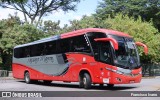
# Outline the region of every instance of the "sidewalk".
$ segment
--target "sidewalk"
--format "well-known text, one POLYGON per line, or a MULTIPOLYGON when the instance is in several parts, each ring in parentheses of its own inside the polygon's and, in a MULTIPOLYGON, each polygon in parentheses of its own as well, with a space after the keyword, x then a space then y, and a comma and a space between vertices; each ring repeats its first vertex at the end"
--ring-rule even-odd
POLYGON ((0 77, 0 80, 15 80, 15 78, 11 77, 0 77))
POLYGON ((158 79, 156 78, 160 78, 160 76, 149 76, 151 77, 148 76, 146 77, 142 77, 142 79, 147 79, 154 78, 158 79))

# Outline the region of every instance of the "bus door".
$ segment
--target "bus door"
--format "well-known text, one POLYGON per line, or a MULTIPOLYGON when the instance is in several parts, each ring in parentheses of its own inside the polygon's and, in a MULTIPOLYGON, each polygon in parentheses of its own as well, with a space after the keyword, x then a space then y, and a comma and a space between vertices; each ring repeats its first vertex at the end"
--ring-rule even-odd
POLYGON ((105 41, 101 41, 97 42, 97 52, 94 53, 95 57, 96 62, 97 60, 98 66, 97 65, 94 69, 95 75, 94 73, 95 77, 100 78, 100 79, 106 77, 104 78, 108 78, 110 75, 107 73, 105 72, 107 72, 105 68, 108 67, 112 67, 113 60, 112 57, 111 46, 110 42, 107 41, 103 42, 105 41))

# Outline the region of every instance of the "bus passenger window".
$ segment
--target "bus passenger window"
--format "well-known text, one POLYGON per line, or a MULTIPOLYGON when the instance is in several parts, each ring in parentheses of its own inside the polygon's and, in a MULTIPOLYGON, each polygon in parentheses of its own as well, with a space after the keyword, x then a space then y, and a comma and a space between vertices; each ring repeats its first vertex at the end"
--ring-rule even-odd
MULTIPOLYGON (((42 55, 42 52, 45 53, 43 52, 44 48, 44 44, 42 43, 40 44, 38 44, 30 46, 31 50, 30 48, 31 52, 30 50, 31 54, 30 55, 31 57, 38 56, 42 55)), ((44 54, 43 54, 43 55, 44 55, 44 54)))
POLYGON ((56 41, 53 41, 45 43, 46 47, 46 55, 56 54, 56 41))
POLYGON ((27 47, 23 48, 25 49, 24 56, 25 57, 30 57, 30 49, 28 45, 27 47))
POLYGON ((64 53, 69 52, 69 47, 70 49, 69 45, 70 47, 69 39, 61 39, 63 40, 58 40, 57 43, 57 53, 64 53))

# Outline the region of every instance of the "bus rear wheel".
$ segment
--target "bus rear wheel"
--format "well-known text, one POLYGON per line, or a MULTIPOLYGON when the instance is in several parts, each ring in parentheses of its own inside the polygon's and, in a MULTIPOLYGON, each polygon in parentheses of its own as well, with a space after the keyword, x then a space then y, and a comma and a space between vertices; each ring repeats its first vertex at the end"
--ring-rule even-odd
POLYGON ((89 74, 88 73, 84 73, 83 80, 82 80, 84 88, 86 89, 90 89, 91 87, 91 78, 89 74))
POLYGON ((26 72, 24 76, 24 79, 27 84, 30 84, 31 82, 30 76, 29 72, 26 72))

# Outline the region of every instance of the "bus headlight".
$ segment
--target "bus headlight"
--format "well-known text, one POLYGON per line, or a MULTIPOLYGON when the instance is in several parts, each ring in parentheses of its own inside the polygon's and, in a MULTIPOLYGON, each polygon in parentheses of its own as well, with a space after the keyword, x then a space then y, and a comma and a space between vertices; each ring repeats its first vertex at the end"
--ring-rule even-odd
POLYGON ((142 74, 142 71, 140 71, 139 74, 142 74))
POLYGON ((124 74, 124 73, 118 70, 115 72, 119 74, 124 74))
POLYGON ((106 67, 107 70, 120 74, 124 74, 124 73, 118 70, 116 70, 109 68, 106 67))

